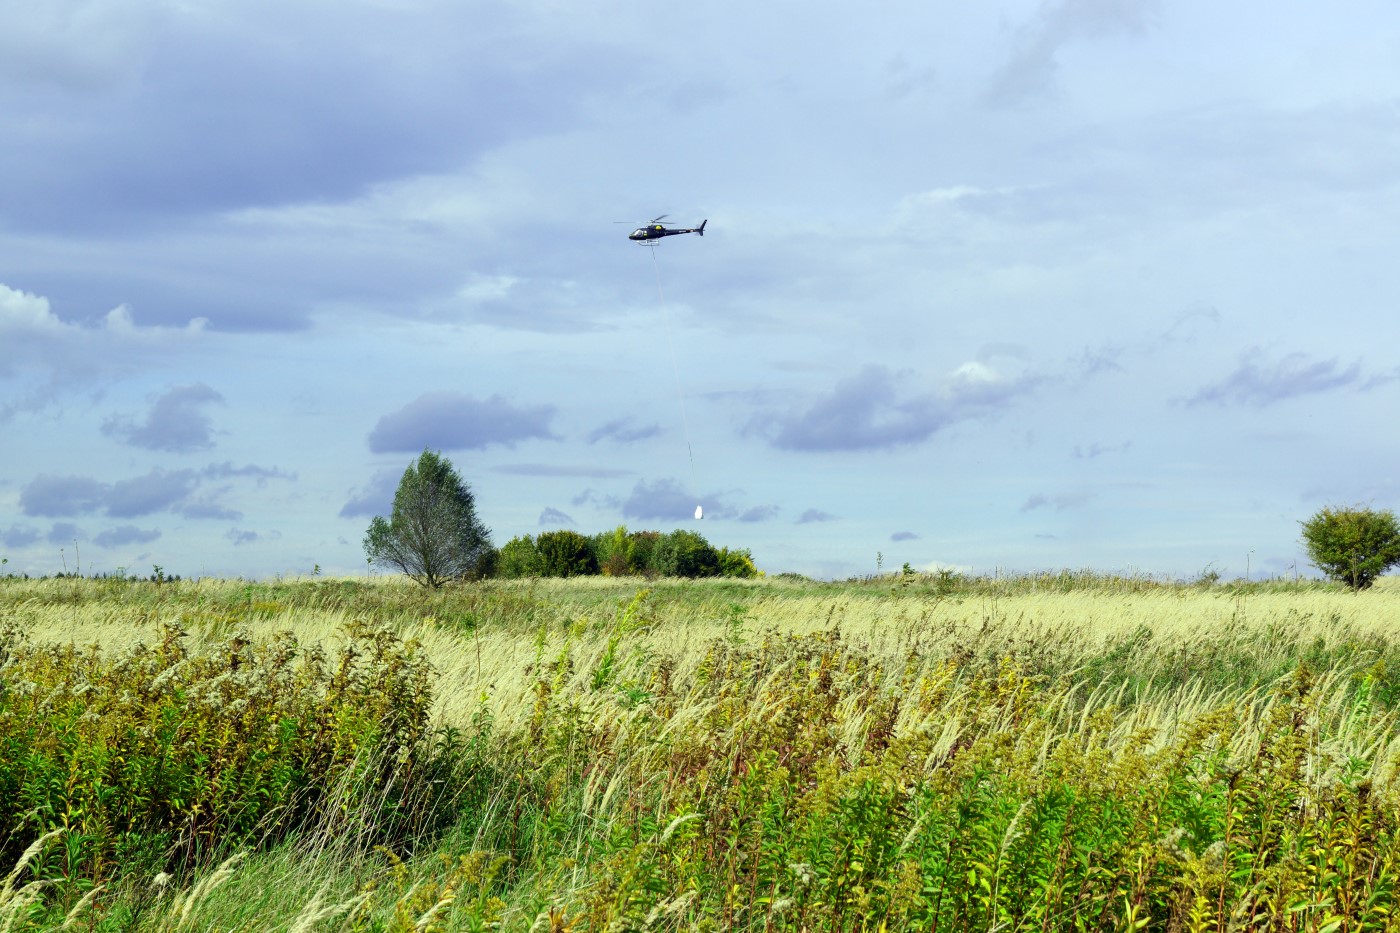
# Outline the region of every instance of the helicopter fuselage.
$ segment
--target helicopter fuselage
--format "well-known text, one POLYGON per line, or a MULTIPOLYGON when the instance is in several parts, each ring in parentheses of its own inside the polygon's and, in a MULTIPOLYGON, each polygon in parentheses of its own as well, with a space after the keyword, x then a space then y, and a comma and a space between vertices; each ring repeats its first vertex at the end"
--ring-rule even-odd
POLYGON ((670 228, 658 223, 652 223, 639 227, 629 235, 629 239, 635 241, 643 241, 652 240, 674 235, 693 233, 703 236, 706 219, 698 228, 670 228))

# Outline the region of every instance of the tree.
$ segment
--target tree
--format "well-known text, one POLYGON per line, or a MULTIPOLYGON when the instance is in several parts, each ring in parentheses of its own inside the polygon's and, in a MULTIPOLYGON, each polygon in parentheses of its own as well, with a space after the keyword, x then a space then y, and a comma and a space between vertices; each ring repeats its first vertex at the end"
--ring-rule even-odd
POLYGON ((578 532, 566 529, 540 533, 534 544, 540 561, 542 576, 561 577, 597 574, 598 565, 589 539, 578 532))
POLYGON ((727 547, 721 547, 717 553, 721 576, 743 578, 753 578, 759 575, 757 568, 753 561, 751 551, 747 549, 740 549, 731 550, 727 547))
POLYGON ((374 517, 363 540, 367 558, 378 566, 397 568, 421 584, 435 589, 450 579, 480 575, 491 552, 488 529, 477 518, 471 489, 447 459, 427 449, 405 470, 395 494, 391 518, 374 517))
POLYGON ((1392 566, 1400 565, 1400 523, 1393 512, 1360 508, 1338 508, 1326 507, 1301 524, 1303 540, 1310 560, 1328 576, 1358 590, 1370 587, 1376 578, 1392 566))
POLYGON ((542 567, 534 539, 529 535, 515 537, 502 546, 497 556, 496 575, 506 579, 540 576, 542 567))
POLYGON ((657 572, 664 576, 696 578, 718 576, 721 570, 718 552, 699 533, 678 529, 660 538, 651 557, 652 565, 657 572))
POLYGON ((624 576, 635 571, 631 566, 632 544, 629 533, 625 525, 620 525, 615 529, 594 535, 592 539, 592 547, 599 572, 608 576, 624 576))

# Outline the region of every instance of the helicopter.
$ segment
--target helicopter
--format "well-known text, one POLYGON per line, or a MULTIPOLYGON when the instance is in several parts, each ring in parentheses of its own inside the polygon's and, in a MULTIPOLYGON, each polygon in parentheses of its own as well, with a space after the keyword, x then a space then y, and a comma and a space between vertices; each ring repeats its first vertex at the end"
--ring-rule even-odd
POLYGON ((693 233, 703 236, 707 218, 697 228, 669 228, 661 223, 668 215, 663 214, 637 228, 629 235, 629 239, 635 241, 646 241, 674 235, 693 233))

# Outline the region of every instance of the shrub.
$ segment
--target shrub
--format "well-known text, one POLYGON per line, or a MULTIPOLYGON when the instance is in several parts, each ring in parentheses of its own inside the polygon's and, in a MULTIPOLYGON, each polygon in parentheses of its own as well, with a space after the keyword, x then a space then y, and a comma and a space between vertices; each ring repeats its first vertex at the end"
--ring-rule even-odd
POLYGON ((1304 543, 1311 561, 1328 576, 1358 590, 1370 587, 1376 578, 1390 568, 1400 564, 1400 524, 1393 512, 1359 508, 1338 508, 1326 507, 1301 524, 1304 543))
POLYGON ((655 564, 655 554, 663 537, 660 532, 650 531, 631 532, 628 536, 627 564, 629 573, 653 575, 660 573, 655 564))
POLYGON ((535 539, 535 550, 538 556, 541 576, 566 577, 598 573, 598 565, 589 539, 575 531, 563 529, 542 533, 535 539))
POLYGON ((661 538, 652 555, 651 565, 656 572, 664 576, 696 578, 718 576, 721 572, 719 554, 699 533, 686 530, 676 530, 661 538))
POLYGON ((615 529, 595 535, 591 540, 594 557, 600 572, 608 576, 623 576, 637 572, 631 565, 632 541, 625 525, 620 525, 615 529))
POLYGON ((725 577, 753 578, 758 576, 758 571, 752 559, 751 551, 747 549, 731 551, 728 547, 721 547, 717 554, 719 562, 720 574, 725 577))
POLYGON ((99 879, 134 871, 181 870, 245 845, 270 842, 306 825, 335 825, 337 835, 391 843, 426 829, 421 781, 442 778, 443 750, 434 750, 429 722, 432 669, 415 644, 363 623, 354 624, 337 656, 301 646, 288 632, 260 644, 238 634, 197 654, 188 650, 182 628, 166 625, 161 644, 120 652, 32 644, 13 632, 0 632, 5 687, 0 696, 0 819, 0 865, 13 861, 26 838, 65 827, 62 874, 99 879))
POLYGON ((501 578, 512 579, 542 575, 542 563, 534 540, 529 534, 511 539, 499 550, 496 560, 496 575, 501 578))

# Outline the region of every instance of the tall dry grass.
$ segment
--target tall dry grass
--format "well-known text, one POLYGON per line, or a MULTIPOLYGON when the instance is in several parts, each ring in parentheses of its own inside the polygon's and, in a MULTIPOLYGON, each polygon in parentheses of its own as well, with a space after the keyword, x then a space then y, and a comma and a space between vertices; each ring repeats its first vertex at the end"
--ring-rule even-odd
MULTIPOLYGON (((157 643, 162 624, 183 626, 191 655, 219 652, 235 636, 261 645, 290 630, 300 644, 340 651, 352 625, 375 621, 410 643, 435 670, 432 721, 478 742, 490 780, 462 798, 456 826, 416 848, 375 853, 311 835, 251 856, 213 889, 186 887, 180 915, 219 929, 880 929, 1098 929, 1383 929, 1395 898, 1400 591, 1390 585, 1359 595, 1315 586, 1200 587, 1096 578, 975 581, 896 577, 841 586, 788 581, 657 583, 617 580, 498 583, 435 595, 386 581, 196 582, 130 585, 68 580, 0 583, 0 613, 32 643, 100 644, 108 652, 157 643)), ((174 894, 134 919, 132 929, 165 929, 174 894)), ((77 891, 43 915, 55 923, 76 908, 77 891)))

